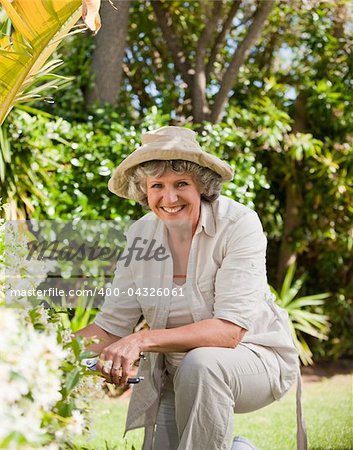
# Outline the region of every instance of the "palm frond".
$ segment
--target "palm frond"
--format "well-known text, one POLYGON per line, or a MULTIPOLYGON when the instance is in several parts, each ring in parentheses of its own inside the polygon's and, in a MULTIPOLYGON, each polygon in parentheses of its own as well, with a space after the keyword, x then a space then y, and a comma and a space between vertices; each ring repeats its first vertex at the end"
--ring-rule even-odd
POLYGON ((326 340, 328 339, 326 335, 317 331, 316 329, 312 327, 308 327, 307 325, 296 324, 296 330, 298 330, 310 335, 316 338, 326 340))
POLYGON ((322 294, 318 294, 302 297, 299 298, 292 301, 289 306, 292 309, 300 308, 308 306, 319 306, 324 304, 325 299, 330 297, 332 295, 328 293, 324 293, 322 294))
POLYGON ((286 294, 291 286, 294 275, 296 268, 296 267, 295 263, 289 266, 286 273, 281 289, 279 294, 282 299, 286 294))
POLYGON ((299 356, 304 365, 310 365, 314 362, 312 358, 313 355, 310 349, 310 348, 300 332, 298 332, 298 337, 297 342, 298 342, 297 346, 299 354, 299 356))
MULTIPOLYGON (((50 74, 53 69, 58 65, 59 61, 46 62, 62 40, 68 35, 84 28, 84 26, 80 26, 70 32, 82 15, 82 0, 0 0, 0 2, 5 10, 14 29, 11 35, 0 37, 0 126, 15 104, 40 97, 42 92, 49 87, 53 87, 53 83, 40 86, 33 92, 28 91, 41 76, 50 74)), ((100 0, 84 0, 85 20, 89 22, 92 30, 98 31, 100 24, 98 13, 100 0)))
POLYGON ((327 335, 329 328, 328 317, 321 312, 319 308, 324 304, 324 300, 330 297, 331 293, 322 293, 305 296, 297 298, 297 296, 304 283, 306 273, 294 281, 296 265, 292 264, 288 269, 282 286, 279 293, 270 285, 271 292, 275 295, 277 303, 288 312, 293 340, 297 348, 301 360, 304 365, 313 364, 312 353, 304 335, 309 335, 319 339, 327 339, 327 335))

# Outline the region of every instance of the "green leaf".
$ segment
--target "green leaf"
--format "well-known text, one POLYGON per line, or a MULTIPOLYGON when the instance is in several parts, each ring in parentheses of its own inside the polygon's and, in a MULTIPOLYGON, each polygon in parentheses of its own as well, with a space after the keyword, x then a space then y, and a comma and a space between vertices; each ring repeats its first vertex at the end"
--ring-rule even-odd
POLYGON ((275 289, 271 287, 271 292, 275 294, 277 303, 288 312, 293 339, 298 350, 301 361, 305 364, 312 364, 312 354, 307 343, 301 333, 304 333, 320 339, 327 339, 327 334, 329 330, 328 317, 318 311, 309 309, 315 307, 316 309, 323 304, 325 299, 332 295, 329 293, 324 293, 314 294, 297 298, 297 295, 303 284, 307 274, 303 274, 299 279, 294 280, 295 270, 295 264, 291 264, 287 270, 279 295, 275 289))
POLYGON ((72 391, 72 390, 78 383, 80 379, 81 370, 80 368, 76 368, 74 369, 68 373, 66 380, 65 385, 66 388, 68 393, 72 391))

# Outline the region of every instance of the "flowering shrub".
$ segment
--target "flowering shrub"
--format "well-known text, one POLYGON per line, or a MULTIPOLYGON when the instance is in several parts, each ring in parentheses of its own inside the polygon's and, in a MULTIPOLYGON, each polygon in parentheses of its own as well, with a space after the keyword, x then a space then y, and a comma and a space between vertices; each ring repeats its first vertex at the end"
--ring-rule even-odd
POLYGON ((91 373, 81 364, 81 360, 88 356, 84 349, 84 341, 80 338, 73 338, 70 330, 64 328, 58 314, 41 306, 31 304, 26 297, 11 299, 11 306, 6 295, 14 285, 29 285, 34 288, 44 279, 49 268, 39 262, 38 267, 29 266, 24 258, 27 241, 26 236, 14 228, 6 229, 6 246, 5 242, 5 223, 1 221, 0 226, 0 383, 2 387, 0 394, 0 448, 15 449, 38 448, 51 450, 69 448, 73 446, 72 442, 75 436, 79 435, 89 428, 89 403, 101 389, 102 380, 91 373), (21 278, 11 278, 11 268, 8 261, 20 268, 21 278))
POLYGON ((30 291, 40 285, 47 278, 47 273, 55 267, 55 261, 47 260, 42 260, 33 258, 29 260, 25 258, 28 253, 29 234, 33 238, 35 237, 26 230, 26 225, 24 221, 13 221, 7 222, 3 221, 0 224, 0 239, 2 242, 3 257, 0 263, 0 275, 6 303, 28 308, 32 305, 26 296, 17 296, 16 298, 10 293, 30 291))

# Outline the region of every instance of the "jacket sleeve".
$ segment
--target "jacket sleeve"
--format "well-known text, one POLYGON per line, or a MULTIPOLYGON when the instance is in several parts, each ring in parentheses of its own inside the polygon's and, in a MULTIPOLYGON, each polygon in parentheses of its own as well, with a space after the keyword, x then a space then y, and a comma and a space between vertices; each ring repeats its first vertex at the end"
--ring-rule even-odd
POLYGON ((251 211, 245 214, 230 227, 225 248, 224 258, 216 274, 215 289, 214 317, 232 322, 248 330, 252 324, 255 311, 258 303, 263 301, 267 285, 266 268, 266 254, 267 240, 264 234, 260 220, 255 212, 251 211))
POLYGON ((142 313, 140 305, 137 300, 136 294, 136 289, 130 264, 126 266, 125 261, 118 261, 116 267, 114 277, 111 288, 106 296, 101 310, 96 317, 94 323, 106 331, 120 337, 126 336, 132 333, 142 313))

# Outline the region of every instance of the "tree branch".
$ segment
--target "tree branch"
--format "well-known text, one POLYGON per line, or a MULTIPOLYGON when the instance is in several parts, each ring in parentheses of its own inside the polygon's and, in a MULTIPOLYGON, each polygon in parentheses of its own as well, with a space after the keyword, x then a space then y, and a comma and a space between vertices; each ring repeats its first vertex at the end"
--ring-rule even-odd
POLYGON ((213 46, 206 69, 206 79, 208 84, 208 80, 209 81, 214 64, 218 55, 219 50, 223 42, 225 37, 228 33, 232 25, 235 16, 241 4, 241 0, 235 0, 227 16, 225 21, 224 21, 222 29, 218 35, 213 46))
POLYGON ((347 20, 348 20, 347 15, 348 15, 347 6, 348 4, 344 1, 341 0, 337 2, 337 4, 334 13, 333 21, 334 25, 333 30, 333 36, 338 39, 343 38, 344 36, 344 25, 347 20))
POLYGON ((212 108, 211 121, 214 123, 218 122, 221 118, 229 94, 234 84, 234 82, 244 61, 252 46, 256 41, 265 25, 265 22, 273 7, 275 0, 268 0, 260 2, 260 3, 248 32, 243 40, 239 45, 233 56, 228 68, 222 77, 220 90, 217 94, 212 108))
POLYGON ((216 29, 222 14, 222 8, 223 4, 224 3, 215 1, 209 19, 205 25, 198 42, 196 53, 196 59, 199 58, 199 64, 204 64, 204 57, 205 59, 207 49, 211 40, 216 29), (221 3, 222 5, 221 7, 218 3, 221 3))
POLYGON ((200 122, 209 115, 210 112, 206 96, 206 76, 205 71, 206 67, 205 63, 206 53, 210 42, 214 34, 220 19, 222 13, 222 9, 219 4, 219 2, 214 2, 210 16, 204 27, 197 44, 195 62, 195 71, 192 89, 192 97, 193 103, 194 119, 196 122, 200 122))
POLYGON ((164 8, 163 3, 159 0, 153 0, 151 3, 158 22, 159 27, 160 27, 175 65, 178 69, 183 77, 185 82, 191 87, 192 83, 191 67, 184 53, 179 41, 176 31, 173 26, 171 17, 169 12, 164 8))
POLYGON ((280 29, 277 29, 276 31, 270 34, 267 46, 266 47, 262 53, 258 55, 257 59, 258 65, 260 69, 261 70, 265 69, 265 73, 269 74, 271 70, 272 62, 274 58, 274 55, 280 35, 280 29))
POLYGON ((127 63, 124 62, 122 67, 124 73, 133 89, 133 92, 139 97, 141 105, 148 107, 153 103, 149 94, 145 91, 144 87, 142 87, 140 74, 136 74, 136 72, 130 70, 129 66, 134 65, 125 51, 125 56, 127 63))

